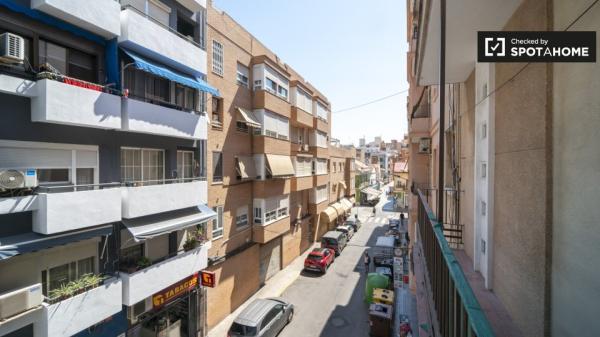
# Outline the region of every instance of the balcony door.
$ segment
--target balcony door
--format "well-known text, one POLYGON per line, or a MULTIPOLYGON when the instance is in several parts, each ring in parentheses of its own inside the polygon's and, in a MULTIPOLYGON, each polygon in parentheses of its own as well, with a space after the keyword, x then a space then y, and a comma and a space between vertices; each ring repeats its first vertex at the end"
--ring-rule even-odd
POLYGON ((493 250, 493 168, 495 151, 494 150, 493 126, 494 122, 494 96, 490 95, 493 85, 493 75, 494 69, 492 64, 477 64, 476 71, 476 93, 475 126, 474 136, 475 140, 475 147, 474 190, 475 194, 474 203, 474 227, 475 232, 474 239, 474 269, 481 273, 485 281, 486 288, 492 289, 492 275, 493 267, 492 262, 493 250))

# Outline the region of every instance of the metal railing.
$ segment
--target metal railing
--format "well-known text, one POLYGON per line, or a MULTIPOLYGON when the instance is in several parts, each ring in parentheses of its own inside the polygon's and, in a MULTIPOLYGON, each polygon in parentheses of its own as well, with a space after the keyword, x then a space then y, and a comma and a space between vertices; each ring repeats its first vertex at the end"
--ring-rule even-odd
POLYGON ((445 337, 466 336, 493 337, 494 333, 485 314, 481 308, 457 260, 444 235, 442 225, 435 217, 422 191, 418 189, 418 238, 421 243, 426 266, 426 272, 429 283, 440 335, 445 337))
POLYGON ((97 190, 120 187, 135 187, 155 185, 182 183, 197 181, 206 181, 206 177, 193 177, 191 178, 176 178, 170 179, 148 180, 117 182, 94 184, 80 184, 76 185, 72 184, 65 184, 43 185, 35 188, 35 193, 57 193, 83 191, 97 190))
MULTIPOLYGON (((449 245, 453 249, 464 249, 464 241, 463 236, 464 224, 460 223, 460 218, 459 214, 460 210, 460 198, 459 191, 453 188, 444 188, 444 213, 441 221, 444 235, 449 245)), ((420 190, 423 194, 428 205, 435 205, 438 201, 438 190, 426 184, 420 184, 416 183, 411 186, 411 190, 415 194, 420 190)))

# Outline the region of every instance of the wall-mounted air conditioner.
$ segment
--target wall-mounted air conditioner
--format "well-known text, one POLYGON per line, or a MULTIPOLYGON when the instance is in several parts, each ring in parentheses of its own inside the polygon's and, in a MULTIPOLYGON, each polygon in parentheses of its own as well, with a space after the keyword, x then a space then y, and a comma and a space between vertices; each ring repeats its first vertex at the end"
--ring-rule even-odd
POLYGON ((22 63, 24 60, 24 39, 20 36, 10 33, 4 33, 0 35, 0 62, 9 63, 22 63))
POLYGON ((303 144, 302 146, 302 150, 304 151, 308 151, 309 149, 309 145, 307 144, 303 144))
POLYGON ((418 153, 421 154, 427 154, 431 153, 431 138, 421 138, 419 141, 419 148, 418 153))
POLYGON ((31 188, 38 186, 37 171, 34 169, 18 169, 20 170, 10 169, 4 170, 0 169, 0 189, 4 189, 8 190, 12 189, 31 188))
POLYGON ((34 308, 42 304, 42 287, 40 283, 14 291, 2 294, 0 294, 0 321, 5 319, 34 308))

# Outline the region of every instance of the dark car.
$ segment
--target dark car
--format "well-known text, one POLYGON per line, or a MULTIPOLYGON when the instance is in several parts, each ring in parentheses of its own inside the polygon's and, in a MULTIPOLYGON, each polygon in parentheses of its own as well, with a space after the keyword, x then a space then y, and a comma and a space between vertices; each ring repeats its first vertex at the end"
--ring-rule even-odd
POLYGON ((316 248, 311 252, 310 252, 304 262, 304 269, 312 271, 318 271, 325 274, 330 265, 334 262, 335 256, 335 250, 328 248, 316 248))
POLYGON ((268 298, 266 299, 257 299, 245 308, 235 319, 228 332, 228 337, 276 337, 284 327, 292 320, 294 308, 292 304, 281 298, 268 298))
POLYGON ((360 220, 359 220, 355 218, 348 218, 343 225, 350 226, 355 230, 353 231, 357 232, 359 228, 360 230, 361 224, 360 220))

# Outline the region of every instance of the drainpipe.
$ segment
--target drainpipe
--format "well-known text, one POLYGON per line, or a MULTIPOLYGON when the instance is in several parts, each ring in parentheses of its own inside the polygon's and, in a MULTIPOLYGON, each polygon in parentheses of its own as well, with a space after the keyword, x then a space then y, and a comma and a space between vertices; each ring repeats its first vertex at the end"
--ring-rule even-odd
POLYGON ((445 151, 444 147, 445 125, 445 67, 446 21, 446 0, 440 0, 440 43, 439 76, 440 93, 439 96, 439 128, 438 163, 439 167, 438 174, 438 195, 437 216, 438 220, 443 224, 444 216, 444 173, 445 151))

